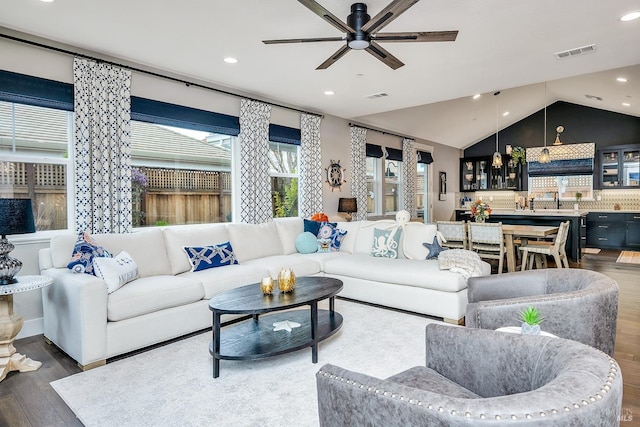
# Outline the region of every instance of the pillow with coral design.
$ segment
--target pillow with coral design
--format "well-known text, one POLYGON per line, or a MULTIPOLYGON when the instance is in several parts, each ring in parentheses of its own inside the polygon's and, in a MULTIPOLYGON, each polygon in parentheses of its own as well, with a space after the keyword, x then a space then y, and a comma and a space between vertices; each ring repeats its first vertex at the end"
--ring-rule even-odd
POLYGON ((112 255, 103 247, 97 244, 88 232, 81 232, 79 234, 73 250, 71 261, 68 263, 67 268, 71 270, 75 273, 83 273, 95 275, 93 264, 94 258, 101 257, 112 258, 112 255))

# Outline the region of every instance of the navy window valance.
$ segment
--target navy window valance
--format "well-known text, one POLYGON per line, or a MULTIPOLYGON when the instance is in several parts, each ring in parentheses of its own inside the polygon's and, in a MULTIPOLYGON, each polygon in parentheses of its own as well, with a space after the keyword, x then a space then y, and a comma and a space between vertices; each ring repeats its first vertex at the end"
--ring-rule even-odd
POLYGON ((434 160, 431 153, 429 152, 417 150, 417 163, 427 164, 431 164, 434 160))
POLYGON ((237 136, 240 131, 239 118, 237 117, 163 102, 132 96, 131 99, 131 119, 139 121, 169 126, 179 127, 208 132, 237 136))
POLYGON ((589 158, 585 159, 555 160, 548 163, 543 163, 532 161, 528 162, 528 173, 530 177, 549 176, 564 176, 587 175, 593 175, 593 159, 589 158))
POLYGON ((73 85, 66 83, 0 70, 0 101, 4 101, 58 109, 68 111, 74 111, 73 85))
POLYGON ((301 133, 300 129, 293 128, 275 124, 269 124, 269 140, 275 142, 290 144, 295 145, 301 145, 301 133))
POLYGON ((403 157, 402 154, 402 150, 398 149, 390 148, 386 148, 387 154, 386 158, 387 160, 398 161, 402 161, 403 157))
POLYGON ((370 157, 379 158, 383 157, 384 154, 381 146, 367 143, 366 146, 366 157, 370 157))

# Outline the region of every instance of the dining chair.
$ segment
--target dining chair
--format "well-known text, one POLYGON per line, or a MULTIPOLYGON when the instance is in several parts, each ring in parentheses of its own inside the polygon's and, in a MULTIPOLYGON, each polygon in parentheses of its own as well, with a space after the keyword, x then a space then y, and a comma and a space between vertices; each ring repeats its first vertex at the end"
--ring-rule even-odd
POLYGON ((537 268, 547 268, 547 256, 553 256, 557 268, 569 268, 568 258, 566 252, 566 243, 568 236, 570 221, 565 221, 560 224, 558 232, 552 243, 540 241, 534 242, 529 242, 525 245, 520 246, 520 251, 522 251, 522 270, 533 268, 534 260, 537 268))
POLYGON ((502 274, 506 252, 501 222, 495 223, 483 223, 469 222, 469 249, 477 252, 481 258, 498 260, 498 274, 502 274))
POLYGON ((442 235, 447 242, 442 242, 441 246, 453 249, 467 249, 468 247, 467 227, 465 221, 436 221, 437 229, 442 235))

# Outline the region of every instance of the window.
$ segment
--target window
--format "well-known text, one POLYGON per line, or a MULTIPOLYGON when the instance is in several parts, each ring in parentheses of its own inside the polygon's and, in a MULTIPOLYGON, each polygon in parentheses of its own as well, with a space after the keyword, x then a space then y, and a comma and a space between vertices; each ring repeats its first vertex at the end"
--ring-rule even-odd
POLYGON ((367 214, 378 214, 379 212, 376 201, 379 199, 374 196, 379 193, 380 183, 379 173, 381 161, 382 160, 374 157, 366 157, 366 164, 367 198, 367 214))
POLYGON ((71 112, 59 109, 19 103, 0 101, 0 198, 32 198, 36 231, 70 229, 69 205, 70 201, 67 189, 71 188, 69 174, 69 144, 71 139, 73 118, 71 112))
POLYGON ((269 152, 269 168, 270 172, 273 209, 273 217, 291 217, 298 216, 298 175, 299 167, 298 163, 299 159, 298 146, 286 143, 276 142, 271 141, 269 152))
POLYGON ((131 103, 132 193, 133 223, 134 227, 226 222, 232 221, 232 186, 231 147, 239 131, 239 121, 236 117, 132 96, 131 103))
POLYGON ((423 218, 425 222, 428 222, 428 211, 427 202, 428 186, 427 165, 423 163, 417 163, 416 186, 416 204, 417 214, 418 218, 423 218))
POLYGON ((385 191, 384 206, 384 214, 392 214, 400 210, 401 196, 402 152, 400 149, 386 148, 387 154, 385 161, 384 187, 385 191))

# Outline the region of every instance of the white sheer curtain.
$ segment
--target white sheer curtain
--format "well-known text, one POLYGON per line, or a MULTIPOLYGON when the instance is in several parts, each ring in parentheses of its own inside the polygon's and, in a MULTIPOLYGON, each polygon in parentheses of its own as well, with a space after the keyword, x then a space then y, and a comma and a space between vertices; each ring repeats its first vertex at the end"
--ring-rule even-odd
POLYGON ((240 145, 240 221, 247 223, 261 223, 271 221, 273 217, 271 189, 268 160, 269 144, 269 125, 271 110, 271 105, 242 98, 240 108, 240 133, 238 138, 240 145))
POLYGON ((358 211, 352 215, 354 220, 365 220, 367 216, 367 195, 366 164, 366 129, 360 127, 352 126, 350 130, 351 164, 351 180, 352 196, 356 198, 358 211))
POLYGON ((414 139, 404 138, 402 142, 403 157, 402 168, 402 189, 403 201, 402 205, 404 210, 406 210, 411 214, 411 218, 417 218, 416 199, 416 184, 417 162, 416 154, 414 146, 414 139))
POLYGON ((75 127, 74 158, 76 182, 75 197, 76 227, 78 231, 86 231, 94 233, 126 233, 131 231, 132 220, 130 120, 130 92, 131 72, 114 66, 78 58, 74 58, 74 97, 75 127))
POLYGON ((301 142, 299 162, 299 216, 304 218, 309 217, 315 213, 323 211, 323 188, 322 169, 321 146, 320 128, 322 117, 310 114, 301 113, 301 142))

